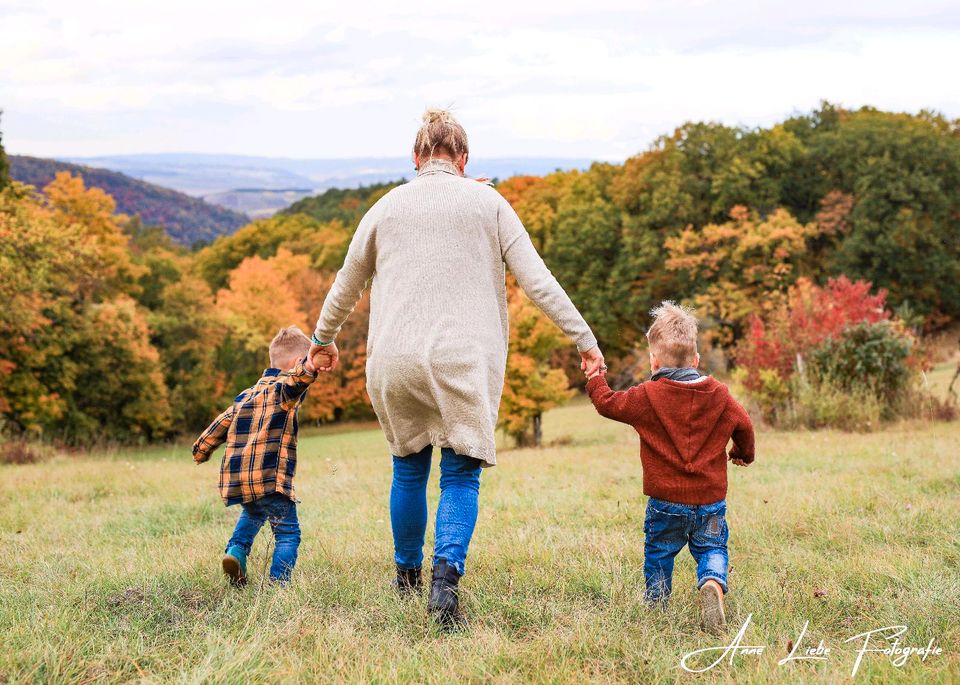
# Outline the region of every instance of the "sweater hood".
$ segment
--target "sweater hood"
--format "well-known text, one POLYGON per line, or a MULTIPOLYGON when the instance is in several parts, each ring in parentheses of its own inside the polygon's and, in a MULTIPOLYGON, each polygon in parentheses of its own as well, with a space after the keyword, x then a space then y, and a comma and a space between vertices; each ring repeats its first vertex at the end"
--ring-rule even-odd
POLYGON ((688 464, 696 458, 714 431, 727 406, 729 392, 726 386, 710 377, 701 381, 690 383, 674 381, 664 378, 644 384, 652 409, 681 458, 688 464), (677 407, 685 408, 678 412, 677 407))

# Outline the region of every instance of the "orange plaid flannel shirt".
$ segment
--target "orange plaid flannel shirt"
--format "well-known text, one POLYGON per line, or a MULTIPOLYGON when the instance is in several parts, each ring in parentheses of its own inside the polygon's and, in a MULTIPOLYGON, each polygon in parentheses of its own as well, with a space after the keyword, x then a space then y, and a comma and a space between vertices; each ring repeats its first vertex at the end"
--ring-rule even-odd
POLYGON ((291 371, 283 372, 274 368, 266 369, 256 384, 240 393, 235 400, 199 437, 193 447, 194 460, 197 464, 207 461, 220 444, 226 442, 226 449, 221 463, 219 489, 226 505, 251 502, 277 491, 295 501, 294 478, 297 458, 298 412, 307 391, 317 375, 304 370, 304 358, 291 371))

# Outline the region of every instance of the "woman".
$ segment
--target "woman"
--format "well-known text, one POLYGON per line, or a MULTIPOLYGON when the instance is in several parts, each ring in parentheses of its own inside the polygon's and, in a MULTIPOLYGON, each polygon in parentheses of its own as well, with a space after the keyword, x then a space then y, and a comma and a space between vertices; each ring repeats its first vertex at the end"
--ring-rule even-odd
POLYGON ((460 621, 457 590, 477 518, 480 470, 496 464, 495 431, 507 357, 508 331, 504 262, 528 296, 575 342, 582 356, 582 368, 590 373, 605 366, 595 336, 538 255, 516 213, 494 188, 463 177, 469 153, 466 133, 449 111, 427 110, 412 153, 418 177, 386 194, 362 218, 342 266, 325 300, 314 335, 311 357, 319 370, 331 371, 339 359, 335 338, 372 277, 366 374, 368 393, 394 456, 390 506, 397 572, 395 584, 400 593, 419 592, 427 516, 426 489, 434 446, 441 448, 440 499, 436 516, 436 539, 428 610, 446 625, 460 621))

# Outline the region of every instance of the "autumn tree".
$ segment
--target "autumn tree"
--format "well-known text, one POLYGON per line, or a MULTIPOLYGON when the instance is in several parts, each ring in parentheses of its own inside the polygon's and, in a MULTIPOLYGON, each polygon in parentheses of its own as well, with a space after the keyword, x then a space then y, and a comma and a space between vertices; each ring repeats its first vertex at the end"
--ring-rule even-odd
POLYGON ((228 275, 229 285, 216 294, 216 305, 221 311, 227 327, 221 352, 221 366, 234 370, 235 379, 234 386, 237 391, 251 383, 267 365, 269 343, 279 329, 295 324, 305 331, 309 330, 307 314, 302 310, 297 298, 293 296, 291 283, 298 273, 310 267, 307 255, 295 255, 282 248, 275 256, 267 259, 256 256, 246 258, 228 275))
POLYGON ((741 205, 730 211, 730 221, 720 224, 709 224, 699 231, 689 227, 679 235, 665 240, 666 268, 684 272, 696 286, 693 300, 701 314, 712 318, 718 325, 711 337, 720 344, 729 344, 738 337, 747 318, 753 314, 771 311, 782 303, 789 288, 800 274, 797 266, 805 253, 807 239, 817 231, 815 225, 802 225, 785 210, 777 210, 764 219, 741 205))
POLYGON ((508 307, 510 326, 507 369, 499 415, 499 426, 521 446, 540 446, 542 437, 541 422, 543 412, 563 403, 573 395, 565 373, 560 369, 550 369, 549 362, 554 351, 567 343, 562 334, 522 292, 511 279, 508 288, 508 307))
POLYGON ((541 252, 552 237, 557 221, 558 206, 567 195, 571 186, 581 174, 575 170, 570 172, 556 172, 543 177, 529 176, 517 176, 498 183, 497 189, 516 211, 528 232, 536 248, 541 252))
POLYGON ((195 258, 195 266, 201 276, 216 290, 226 286, 231 272, 247 258, 256 256, 265 259, 274 256, 281 247, 285 247, 291 253, 309 255, 309 265, 319 270, 337 269, 342 262, 351 234, 338 220, 323 222, 304 214, 279 214, 273 217, 255 221, 229 236, 222 237, 209 246, 198 252, 195 258))
MULTIPOLYGON (((373 418, 374 414, 366 390, 367 333, 369 324, 370 304, 369 292, 365 292, 350 317, 346 320, 337 338, 337 345, 342 354, 336 370, 323 376, 322 381, 313 385, 303 407, 304 419, 320 422, 373 418)), ((319 313, 319 308, 335 278, 335 273, 322 274, 311 271, 310 278, 301 284, 302 297, 312 311, 319 313)))
POLYGON ((98 188, 86 188, 82 177, 72 175, 67 172, 58 172, 54 180, 42 190, 52 214, 53 220, 60 224, 73 226, 94 246, 99 256, 101 266, 97 273, 98 279, 80 283, 84 296, 95 298, 106 297, 120 293, 136 293, 136 280, 144 271, 132 261, 128 246, 128 236, 123 232, 128 217, 115 214, 116 205, 113 198, 98 188))
POLYGON ((121 289, 130 286, 135 266, 119 248, 124 242, 118 219, 110 220, 103 198, 67 176, 52 183, 53 195, 46 198, 17 183, 10 183, 0 194, 0 289, 5 301, 0 322, 0 409, 10 425, 21 431, 81 442, 107 437, 124 440, 153 439, 166 435, 171 428, 168 400, 156 350, 152 347, 144 313, 121 289))
POLYGON ((234 397, 236 386, 251 383, 250 378, 240 378, 239 370, 225 364, 224 346, 228 343, 228 329, 224 314, 215 304, 214 295, 204 280, 186 272, 179 278, 164 285, 148 317, 152 342, 159 351, 165 382, 169 392, 172 418, 183 431, 200 430, 234 397))

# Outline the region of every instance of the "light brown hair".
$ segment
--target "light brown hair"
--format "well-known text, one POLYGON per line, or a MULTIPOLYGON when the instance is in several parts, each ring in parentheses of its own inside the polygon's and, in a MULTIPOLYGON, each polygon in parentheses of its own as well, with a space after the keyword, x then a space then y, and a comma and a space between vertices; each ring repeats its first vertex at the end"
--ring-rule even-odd
POLYGON ((647 337, 651 351, 656 357, 660 365, 666 367, 689 367, 694 363, 697 353, 697 340, 698 324, 692 310, 672 301, 665 301, 649 312, 654 321, 647 332, 647 337))
POLYGON ((280 364, 285 364, 292 359, 298 359, 306 356, 311 346, 311 341, 298 326, 294 325, 280 330, 270 343, 269 351, 271 367, 278 368, 280 364))
POLYGON ((422 118, 423 122, 416 136, 413 151, 422 161, 426 161, 438 153, 448 156, 454 160, 461 156, 469 153, 468 139, 465 130, 448 109, 427 109, 422 118))

